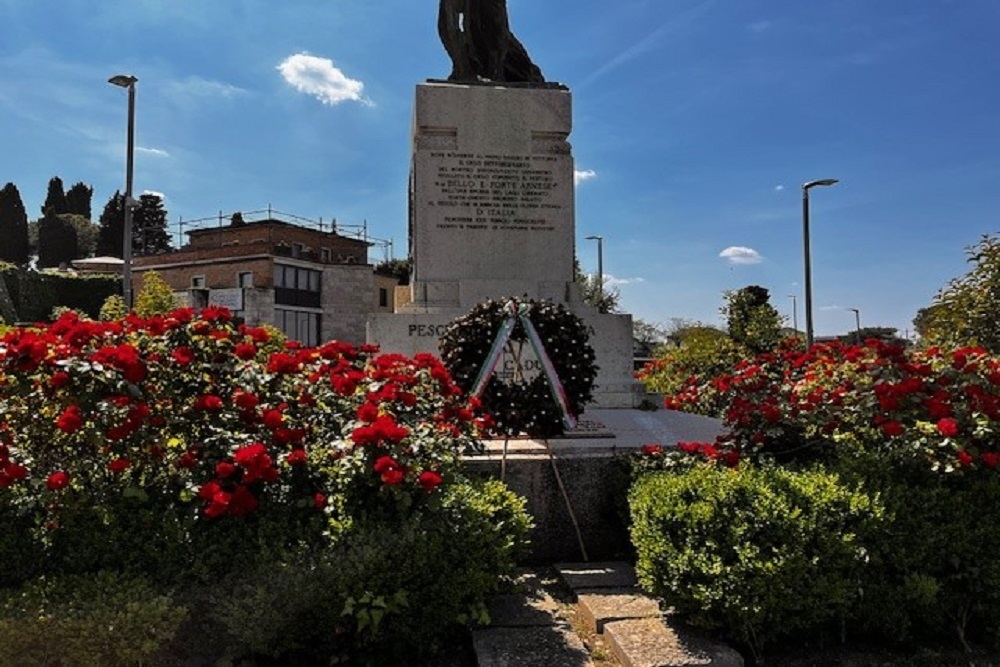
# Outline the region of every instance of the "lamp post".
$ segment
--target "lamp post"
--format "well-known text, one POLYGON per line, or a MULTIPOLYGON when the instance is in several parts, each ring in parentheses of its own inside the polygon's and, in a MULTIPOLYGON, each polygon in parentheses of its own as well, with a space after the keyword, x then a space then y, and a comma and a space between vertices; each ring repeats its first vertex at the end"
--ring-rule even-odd
POLYGON ((812 187, 821 186, 831 186, 837 183, 839 179, 822 179, 808 182, 802 185, 803 229, 805 289, 806 333, 806 345, 807 349, 811 348, 814 340, 812 298, 811 261, 810 254, 809 217, 809 191, 812 187))
POLYGON ((797 296, 793 294, 790 294, 789 297, 792 301, 793 315, 793 328, 795 332, 796 338, 798 334, 797 321, 797 296))
POLYGON ((123 298, 128 309, 132 308, 132 212, 134 205, 134 201, 132 197, 133 183, 135 94, 135 83, 139 80, 133 75, 117 75, 110 78, 107 82, 128 90, 128 114, 127 137, 126 166, 126 186, 124 198, 123 261, 123 298))
POLYGON ((586 240, 596 240, 598 249, 598 298, 599 296, 598 307, 600 311, 604 301, 604 293, 603 288, 604 284, 603 261, 603 236, 597 235, 586 236, 586 240))
POLYGON ((860 310, 857 308, 846 308, 850 311, 853 311, 855 315, 856 327, 856 343, 860 346, 862 342, 861 339, 860 314, 860 310))

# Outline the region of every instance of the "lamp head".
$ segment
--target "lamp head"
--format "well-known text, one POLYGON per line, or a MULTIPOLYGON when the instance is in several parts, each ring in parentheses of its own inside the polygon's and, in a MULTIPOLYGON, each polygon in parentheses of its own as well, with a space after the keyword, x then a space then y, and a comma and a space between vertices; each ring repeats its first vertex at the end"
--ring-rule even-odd
POLYGON ((108 80, 108 82, 119 87, 128 88, 135 84, 138 80, 137 77, 130 75, 115 75, 108 80))
POLYGON ((598 235, 592 235, 586 237, 586 240, 603 240, 603 237, 598 235))
POLYGON ((813 187, 818 186, 832 186, 840 181, 837 179, 821 179, 812 181, 806 183, 802 185, 803 190, 807 190, 813 187))

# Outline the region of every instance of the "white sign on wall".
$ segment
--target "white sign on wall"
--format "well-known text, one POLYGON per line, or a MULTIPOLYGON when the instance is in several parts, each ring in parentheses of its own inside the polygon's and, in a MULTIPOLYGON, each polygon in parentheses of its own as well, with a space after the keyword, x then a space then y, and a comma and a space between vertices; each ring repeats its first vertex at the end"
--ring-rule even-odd
POLYGON ((215 307, 224 307, 232 311, 241 311, 244 309, 243 294, 243 288, 226 288, 224 289, 213 289, 209 291, 208 305, 215 307))

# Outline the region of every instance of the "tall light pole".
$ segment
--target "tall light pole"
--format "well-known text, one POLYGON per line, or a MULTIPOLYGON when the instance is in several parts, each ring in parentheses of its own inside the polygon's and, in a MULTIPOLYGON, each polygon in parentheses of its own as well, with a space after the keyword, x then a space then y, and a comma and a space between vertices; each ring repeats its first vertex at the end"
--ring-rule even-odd
POLYGON ((831 186, 837 183, 839 179, 822 179, 808 182, 802 185, 803 227, 805 290, 806 334, 806 345, 807 349, 812 347, 814 340, 812 296, 811 262, 810 253, 809 218, 809 191, 812 187, 821 186, 831 186))
POLYGON ((793 328, 795 332, 796 338, 798 333, 797 322, 797 296, 793 294, 790 294, 789 297, 792 301, 793 315, 793 328))
POLYGON ((604 301, 604 293, 603 289, 604 285, 603 260, 603 236, 597 235, 586 236, 586 240, 596 240, 598 249, 598 298, 599 296, 598 308, 600 309, 604 301))
POLYGON ((861 339, 860 314, 860 310, 857 308, 846 308, 850 311, 853 311, 855 315, 856 327, 856 343, 860 346, 862 342, 861 339))
POLYGON ((132 308, 132 212, 134 205, 134 201, 132 197, 133 185, 134 139, 135 93, 135 85, 138 80, 134 75, 117 75, 110 78, 108 82, 116 86, 128 89, 128 112, 126 166, 126 186, 124 198, 123 261, 123 298, 128 309, 132 308))

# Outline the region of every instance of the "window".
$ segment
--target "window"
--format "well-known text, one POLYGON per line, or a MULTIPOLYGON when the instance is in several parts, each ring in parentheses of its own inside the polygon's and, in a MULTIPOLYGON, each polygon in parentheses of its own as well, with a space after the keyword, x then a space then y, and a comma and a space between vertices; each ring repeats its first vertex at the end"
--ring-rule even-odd
POLYGON ((321 261, 324 263, 330 263, 331 259, 331 252, 329 248, 321 248, 321 261))
POLYGON ((238 287, 253 287, 253 272, 239 272, 238 277, 238 287))
POLYGON ((205 288, 205 275, 198 275, 196 276, 192 276, 191 281, 191 288, 205 288))
POLYGON ((321 291, 322 275, 321 271, 285 265, 275 265, 274 274, 275 304, 282 305, 317 308, 321 307, 321 291))
POLYGON ((388 288, 379 288, 379 307, 388 307, 388 288))
POLYGON ((293 243, 292 248, 292 257, 297 257, 295 258, 301 257, 305 246, 301 243, 293 243))
POLYGON ((275 324, 290 339, 296 340, 309 347, 316 347, 321 341, 321 313, 287 309, 275 309, 275 324))

